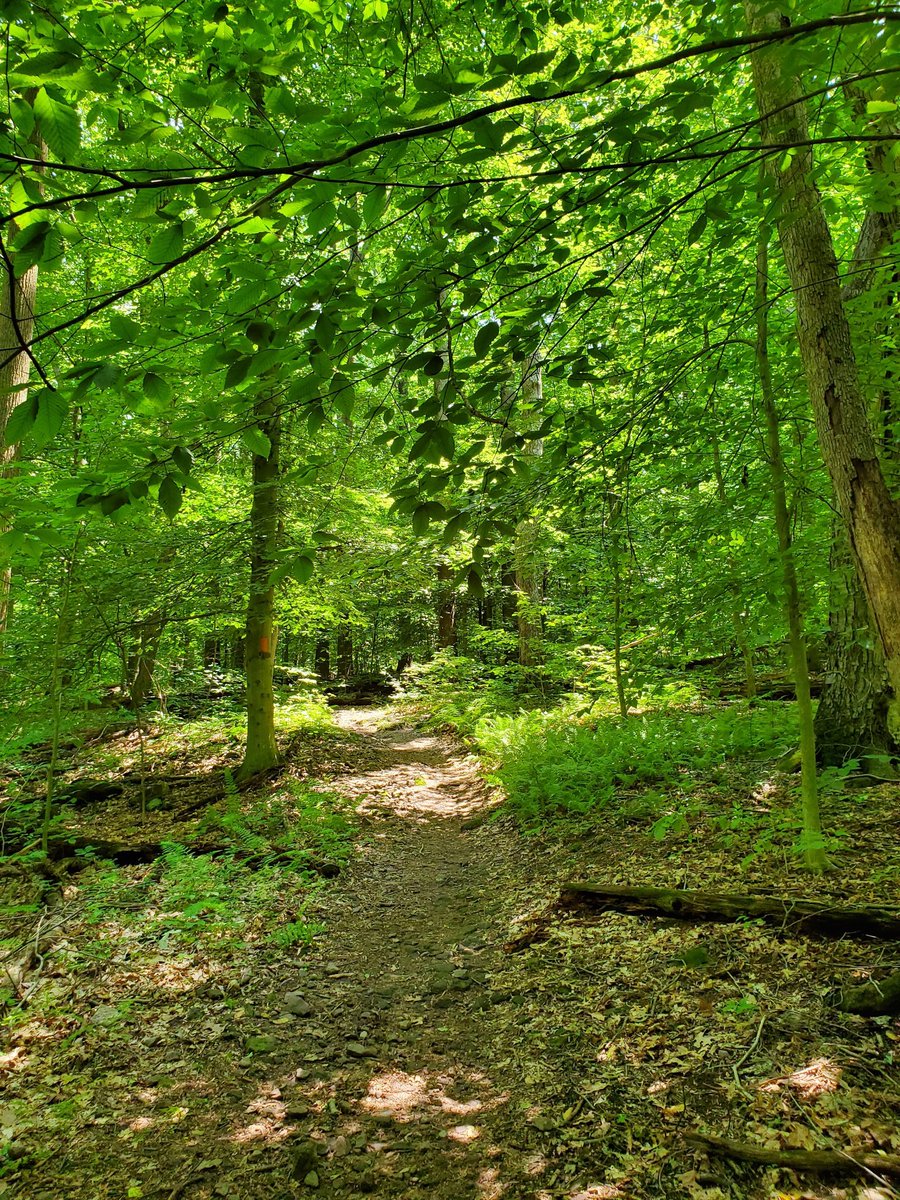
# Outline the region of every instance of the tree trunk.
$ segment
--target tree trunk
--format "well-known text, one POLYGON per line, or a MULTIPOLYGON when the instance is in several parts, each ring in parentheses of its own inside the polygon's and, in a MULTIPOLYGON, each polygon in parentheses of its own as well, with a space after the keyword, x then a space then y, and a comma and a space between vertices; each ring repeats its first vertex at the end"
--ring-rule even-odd
MULTIPOLYGON (((12 287, 8 271, 3 270, 2 305, 0 312, 0 478, 11 478, 15 472, 16 446, 6 444, 5 433, 9 419, 14 409, 27 400, 32 359, 23 347, 30 344, 33 333, 38 268, 34 264, 20 276, 16 276, 12 287)), ((8 563, 0 566, 0 638, 5 632, 9 623, 12 570, 8 563)), ((0 513, 0 534, 10 529, 10 513, 0 513)), ((16 233, 16 227, 13 222, 9 229, 10 237, 16 233)))
POLYGON ((138 639, 136 650, 129 663, 128 678, 128 690, 134 710, 140 710, 155 687, 155 673, 159 647, 166 622, 166 616, 158 610, 145 619, 139 622, 135 631, 138 639))
MULTIPOLYGON (((789 161, 782 152, 770 159, 770 176, 778 197, 778 232, 796 308, 799 345, 821 449, 884 659, 890 685, 888 724, 895 735, 900 725, 900 513, 887 487, 868 413, 838 278, 838 266, 819 191, 814 178, 812 150, 802 144, 808 137, 807 119, 798 80, 784 67, 784 49, 767 47, 756 50, 752 57, 754 83, 765 143, 792 145, 789 161)), ((788 19, 750 0, 744 6, 753 31, 783 28, 788 19)))
MULTIPOLYGON (((32 361, 28 351, 33 335, 38 268, 35 264, 19 274, 16 270, 14 253, 5 247, 11 268, 2 269, 0 320, 0 479, 14 476, 17 447, 8 445, 5 436, 8 422, 14 408, 27 400, 32 361)), ((0 565, 0 640, 6 631, 10 615, 12 570, 10 564, 0 565)), ((46 158, 47 148, 36 125, 30 140, 37 158, 42 161, 46 158)), ((15 221, 11 221, 2 235, 7 242, 14 240, 20 229, 15 221)), ((10 514, 0 512, 0 535, 10 528, 10 514)), ((27 101, 32 104, 37 90, 28 90, 27 101)))
MULTIPOLYGON (((816 715, 817 755, 822 766, 840 766, 854 758, 865 771, 878 777, 895 774, 886 759, 897 755, 900 749, 888 726, 890 688, 880 644, 871 627, 869 611, 840 522, 834 522, 830 559, 831 589, 826 645, 827 677, 816 715)), ((884 296, 876 302, 877 321, 857 331, 857 346, 863 351, 875 351, 874 378, 870 386, 876 397, 873 408, 887 481, 896 495, 898 456, 893 424, 896 417, 895 348, 891 339, 894 302, 900 277, 893 266, 886 267, 892 279, 884 296)), ((868 210, 863 220, 842 294, 845 303, 876 287, 881 259, 900 226, 900 207, 896 203, 889 211, 868 210)), ((867 110, 868 93, 859 84, 845 86, 857 122, 865 122, 866 129, 895 139, 900 130, 890 114, 873 121, 867 110)), ((891 141, 866 143, 865 164, 873 182, 885 184, 893 193, 891 141)))
POLYGON ((871 631, 868 608, 841 529, 836 527, 831 553, 832 592, 826 650, 828 667, 825 684, 816 713, 815 732, 819 762, 825 766, 840 766, 852 759, 859 760, 866 770, 876 775, 888 774, 886 756, 896 753, 897 744, 888 727, 889 687, 881 648, 871 631))
POLYGON ((756 262, 755 308, 757 329, 756 356, 765 421, 767 451, 783 580, 784 604, 788 627, 791 672, 795 687, 800 739, 802 831, 805 863, 811 871, 822 871, 826 865, 819 808, 815 736, 805 633, 785 483, 785 471, 780 438, 779 417, 775 399, 768 352, 768 249, 770 233, 768 225, 764 220, 760 225, 756 262))
POLYGON ((252 498, 250 518, 251 544, 251 574, 246 618, 245 651, 246 701, 248 722, 245 754, 238 777, 246 778, 275 766, 278 761, 274 724, 274 700, 273 677, 275 641, 274 590, 270 580, 276 561, 279 522, 280 416, 274 402, 270 398, 256 402, 254 413, 258 427, 271 444, 268 456, 252 454, 252 498))
POLYGON ((321 636, 316 639, 314 654, 314 671, 320 682, 326 683, 331 680, 330 649, 330 638, 326 636, 321 636))
MULTIPOLYGON (((538 542, 540 530, 537 520, 532 516, 526 516, 517 524, 515 542, 515 583, 517 595, 516 617, 518 637, 519 665, 526 668, 536 666, 541 660, 543 568, 539 560, 538 542)), ((535 418, 542 402, 542 369, 539 357, 535 353, 529 362, 528 371, 521 388, 522 403, 521 410, 529 418, 535 418)), ((539 438, 527 441, 523 452, 528 459, 536 461, 543 455, 543 442, 539 438)))
POLYGON ((438 590, 438 604, 437 608, 438 626, 438 647, 443 648, 455 648, 457 640, 457 600, 456 593, 452 585, 453 575, 452 567, 446 563, 439 563, 437 568, 438 590))
POLYGON ((339 678, 346 680, 353 674, 353 640, 350 625, 341 625, 338 631, 336 651, 337 659, 337 673, 339 678))

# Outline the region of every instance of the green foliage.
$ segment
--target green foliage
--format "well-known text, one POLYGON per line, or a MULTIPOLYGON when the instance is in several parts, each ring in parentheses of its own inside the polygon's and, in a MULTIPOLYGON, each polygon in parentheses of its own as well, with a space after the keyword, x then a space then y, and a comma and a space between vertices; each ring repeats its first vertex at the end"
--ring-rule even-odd
MULTIPOLYGON (((740 707, 700 713, 676 710, 649 712, 623 720, 612 716, 593 721, 575 719, 565 707, 481 719, 475 728, 475 739, 493 765, 492 774, 508 796, 508 805, 530 829, 561 816, 583 816, 608 807, 618 807, 628 792, 654 784, 654 791, 675 807, 706 776, 732 757, 772 757, 791 740, 790 728, 785 728, 784 713, 779 705, 765 705, 751 709, 740 707)), ((662 838, 672 832, 684 832, 687 824, 682 813, 661 814, 652 825, 653 837, 662 838)))

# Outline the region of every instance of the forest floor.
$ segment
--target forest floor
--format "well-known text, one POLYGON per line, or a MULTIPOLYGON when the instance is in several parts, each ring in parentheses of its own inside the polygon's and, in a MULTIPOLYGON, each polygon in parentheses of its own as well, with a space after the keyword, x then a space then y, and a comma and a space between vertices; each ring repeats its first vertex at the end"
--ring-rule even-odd
MULTIPOLYGON (((6 1087, 0 1119, 15 1148, 0 1180, 0 1194, 38 1200, 276 1200, 315 1195, 345 1200, 365 1193, 395 1200, 651 1200, 656 1197, 755 1200, 854 1197, 877 1200, 898 1194, 874 1174, 828 1180, 708 1159, 682 1141, 691 1128, 778 1146, 898 1148, 897 1023, 837 1015, 823 1001, 829 987, 890 958, 883 944, 808 938, 751 923, 709 926, 607 914, 597 920, 559 917, 544 941, 515 954, 504 947, 571 877, 748 889, 746 877, 735 886, 734 856, 695 837, 657 841, 615 817, 576 838, 525 837, 485 786, 476 760, 452 739, 424 732, 401 713, 344 709, 331 740, 310 742, 302 772, 324 780, 356 812, 356 849, 340 877, 313 893, 304 916, 322 924, 310 944, 276 946, 245 934, 211 947, 147 925, 147 864, 118 868, 128 886, 102 907, 80 874, 40 922, 56 931, 30 965, 29 1002, 7 1023, 11 1034, 0 1068, 6 1087)), ((768 864, 748 887, 874 897, 871 862, 814 887, 768 864)), ((854 806, 863 848, 884 864, 882 819, 896 819, 896 788, 881 788, 854 806)), ((297 907, 286 883, 284 905, 297 907)))

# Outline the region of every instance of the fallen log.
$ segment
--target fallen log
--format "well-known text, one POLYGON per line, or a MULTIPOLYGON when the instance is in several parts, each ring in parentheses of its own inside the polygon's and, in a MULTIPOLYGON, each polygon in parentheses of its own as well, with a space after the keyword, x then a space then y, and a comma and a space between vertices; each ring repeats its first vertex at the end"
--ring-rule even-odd
POLYGON ((571 883, 563 887, 557 904, 564 910, 598 912, 614 911, 643 916, 669 917, 685 920, 732 922, 744 919, 759 919, 792 932, 810 932, 829 935, 852 935, 894 939, 900 938, 900 908, 852 905, 838 906, 826 900, 813 900, 765 895, 723 894, 684 889, 571 883))
MULTIPOLYGON (((65 862, 71 870, 88 865, 92 857, 111 861, 121 866, 152 863, 164 854, 162 843, 150 841, 120 842, 98 837, 88 837, 72 834, 50 839, 46 856, 53 862, 65 862)), ((178 842, 179 847, 192 856, 227 854, 252 869, 274 864, 285 864, 298 859, 299 854, 288 850, 251 851, 220 842, 178 842)), ((340 866, 333 862, 310 856, 302 860, 302 866, 326 878, 335 878, 340 872, 340 866)))
POLYGON ((874 980, 855 987, 839 989, 833 995, 833 1001, 838 1011, 867 1016, 889 1015, 900 1012, 900 970, 879 981, 874 980))
POLYGON ((892 1174, 900 1174, 900 1155, 892 1155, 864 1149, 828 1150, 772 1149, 706 1134, 690 1133, 685 1135, 685 1140, 689 1145, 715 1155, 752 1163, 795 1170, 828 1173, 857 1171, 892 1174))

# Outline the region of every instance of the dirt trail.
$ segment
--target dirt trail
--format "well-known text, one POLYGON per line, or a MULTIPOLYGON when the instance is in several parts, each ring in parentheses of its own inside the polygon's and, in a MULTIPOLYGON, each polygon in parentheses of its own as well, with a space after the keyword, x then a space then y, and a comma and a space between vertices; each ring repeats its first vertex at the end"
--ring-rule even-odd
MULTIPOLYGON (((63 936, 93 956, 74 971, 47 965, 48 1002, 26 1020, 1 1063, 7 1088, 0 1119, 34 1111, 22 1142, 34 1161, 8 1188, 0 1159, 0 1194, 39 1200, 346 1200, 362 1195, 401 1200, 766 1200, 785 1194, 784 1173, 707 1161, 686 1147, 683 1135, 696 1127, 769 1145, 775 1129, 787 1144, 896 1148, 896 1086, 889 1073, 897 1035, 882 1025, 837 1016, 821 998, 833 981, 869 964, 880 950, 864 943, 812 940, 757 926, 709 926, 608 914, 600 921, 556 920, 546 941, 516 955, 502 951, 518 917, 541 909, 571 876, 649 883, 688 877, 721 889, 730 883, 740 854, 695 823, 693 837, 663 842, 612 808, 588 826, 567 825, 566 837, 526 837, 510 815, 484 821, 490 802, 473 760, 455 743, 397 723, 390 710, 344 710, 336 734, 298 747, 286 771, 345 794, 359 812, 360 840, 348 869, 313 896, 307 913, 323 926, 313 945, 275 948, 264 916, 245 942, 230 932, 219 954, 206 943, 170 945, 157 926, 127 923, 149 876, 146 866, 115 873, 116 893, 129 877, 123 912, 63 936)), ((815 1183, 815 1200, 895 1195, 863 1185, 815 1183)), ((286 887, 271 903, 285 922, 296 920, 299 891, 286 887)), ((61 914, 80 912, 77 894, 61 914)))
POLYGON ((296 984, 316 1013, 328 1009, 346 1038, 338 1063, 317 1069, 315 1061, 293 1090, 314 1112, 337 1117, 327 1129, 312 1130, 321 1156, 313 1165, 322 1194, 344 1197, 369 1192, 394 1198, 522 1196, 536 1194, 527 1186, 530 1148, 511 1094, 509 1039, 520 1042, 522 1032, 499 1014, 511 995, 491 986, 507 927, 502 880, 523 852, 519 838, 471 820, 488 802, 474 762, 450 743, 406 727, 378 729, 386 714, 376 710, 345 710, 338 721, 345 730, 368 738, 369 768, 334 780, 333 787, 359 800, 367 835, 353 866, 322 902, 328 929, 305 977, 296 984))

